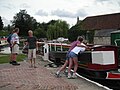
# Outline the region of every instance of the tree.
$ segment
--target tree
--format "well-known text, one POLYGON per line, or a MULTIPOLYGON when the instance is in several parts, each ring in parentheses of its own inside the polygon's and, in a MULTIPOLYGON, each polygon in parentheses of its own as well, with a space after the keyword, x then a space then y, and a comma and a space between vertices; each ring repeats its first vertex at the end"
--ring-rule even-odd
POLYGON ((68 38, 70 42, 71 40, 71 42, 76 40, 78 36, 86 36, 86 30, 82 30, 81 26, 82 28, 82 21, 80 22, 74 26, 69 29, 68 34, 68 38))
POLYGON ((51 40, 52 39, 57 39, 58 37, 62 37, 66 38, 68 34, 69 24, 66 23, 66 21, 56 20, 57 21, 48 25, 47 36, 47 38, 51 40))
POLYGON ((3 24, 1 16, 0 17, 0 30, 3 30, 3 24))
MULTIPOLYGON (((38 32, 39 30, 39 33, 35 33, 39 35, 36 35, 40 38, 47 38, 47 36, 50 38, 52 37, 49 37, 52 33, 47 30, 49 29, 47 28, 50 28, 50 25, 54 25, 57 21, 56 20, 52 20, 47 23, 43 22, 44 23, 38 23, 38 28, 40 29, 34 32, 38 32), (48 33, 46 32, 48 31, 48 33)), ((50 31, 51 31, 52 30, 50 30, 50 31)))
POLYGON ((46 33, 43 29, 39 28, 34 31, 34 35, 38 38, 46 38, 46 33))
POLYGON ((8 32, 3 30, 1 31, 0 32, 0 36, 8 36, 8 32))
POLYGON ((69 29, 68 33, 68 37, 69 41, 72 41, 70 42, 77 40, 75 39, 79 36, 84 36, 88 43, 93 43, 94 37, 94 30, 83 30, 82 27, 82 22, 84 21, 81 21, 79 22, 74 26, 69 29))
POLYGON ((20 33, 19 34, 23 36, 26 36, 28 33, 27 34, 28 30, 32 30, 34 31, 37 27, 37 24, 36 19, 35 19, 28 14, 27 15, 27 11, 25 10, 20 10, 20 12, 16 14, 13 18, 12 24, 14 27, 18 27, 20 29, 20 33))
POLYGON ((50 40, 54 39, 56 35, 55 31, 56 33, 54 25, 49 25, 47 32, 47 38, 50 40))
POLYGON ((10 33, 13 29, 13 27, 9 25, 8 26, 4 26, 3 29, 4 31, 8 31, 10 33))

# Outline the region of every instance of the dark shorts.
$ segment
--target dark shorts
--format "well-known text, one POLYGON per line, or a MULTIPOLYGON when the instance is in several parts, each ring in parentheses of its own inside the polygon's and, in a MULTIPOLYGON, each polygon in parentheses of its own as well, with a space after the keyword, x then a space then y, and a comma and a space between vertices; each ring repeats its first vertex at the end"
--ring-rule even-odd
POLYGON ((75 52, 70 52, 69 54, 69 58, 77 57, 77 54, 73 53, 75 52))
POLYGON ((66 60, 69 60, 69 52, 70 54, 69 50, 66 55, 66 60))

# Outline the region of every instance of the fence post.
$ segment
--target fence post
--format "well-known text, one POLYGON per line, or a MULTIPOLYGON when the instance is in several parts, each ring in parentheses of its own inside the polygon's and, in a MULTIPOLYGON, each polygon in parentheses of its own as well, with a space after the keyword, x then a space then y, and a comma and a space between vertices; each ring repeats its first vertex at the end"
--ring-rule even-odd
POLYGON ((45 43, 44 47, 43 45, 44 49, 44 54, 43 58, 44 60, 48 60, 49 58, 49 47, 48 43, 45 43))

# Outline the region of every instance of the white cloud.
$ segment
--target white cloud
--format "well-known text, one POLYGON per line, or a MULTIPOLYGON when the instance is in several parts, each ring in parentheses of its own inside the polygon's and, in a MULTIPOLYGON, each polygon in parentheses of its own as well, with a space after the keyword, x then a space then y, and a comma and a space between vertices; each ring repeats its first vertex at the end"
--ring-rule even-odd
POLYGON ((112 0, 95 0, 98 2, 103 2, 110 1, 112 0))
POLYGON ((75 19, 78 17, 81 19, 83 19, 88 16, 100 15, 105 14, 115 13, 120 12, 120 0, 49 0, 51 1, 45 0, 1 0, 0 3, 0 16, 5 18, 6 23, 8 23, 7 19, 8 20, 12 20, 16 13, 17 13, 21 10, 19 9, 26 9, 28 13, 29 14, 34 17, 39 22, 45 22, 52 19, 59 19, 66 20, 69 24, 73 25, 75 24, 77 20, 75 19))
POLYGON ((19 6, 22 8, 30 8, 30 6, 26 3, 24 3, 19 6))
POLYGON ((87 12, 83 9, 79 9, 76 14, 76 16, 82 17, 86 17, 87 16, 87 12))
POLYGON ((10 20, 8 20, 4 17, 2 17, 2 19, 4 26, 8 26, 6 25, 10 24, 10 20))
POLYGON ((120 2, 118 2, 119 8, 120 6, 120 2))
POLYGON ((1 8, 4 9, 10 9, 8 10, 13 9, 15 8, 15 6, 9 3, 1 5, 1 8))
POLYGON ((57 10, 51 12, 51 15, 55 15, 59 17, 64 17, 71 18, 75 18, 76 16, 72 13, 68 11, 62 10, 57 9, 57 10))
POLYGON ((38 10, 35 14, 41 16, 48 16, 48 13, 42 10, 38 10))
POLYGON ((59 17, 73 18, 75 18, 79 16, 80 17, 84 17, 88 14, 83 10, 85 9, 79 9, 77 12, 73 13, 68 11, 62 10, 56 9, 58 10, 53 11, 51 15, 55 15, 59 17))

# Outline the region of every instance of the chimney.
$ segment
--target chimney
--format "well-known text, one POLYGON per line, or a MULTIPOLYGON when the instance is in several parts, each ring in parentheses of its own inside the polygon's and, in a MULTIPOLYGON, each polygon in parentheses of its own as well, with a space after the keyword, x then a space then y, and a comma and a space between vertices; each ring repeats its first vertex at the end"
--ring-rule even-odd
POLYGON ((77 17, 77 23, 76 24, 80 23, 79 22, 79 17, 77 17))

